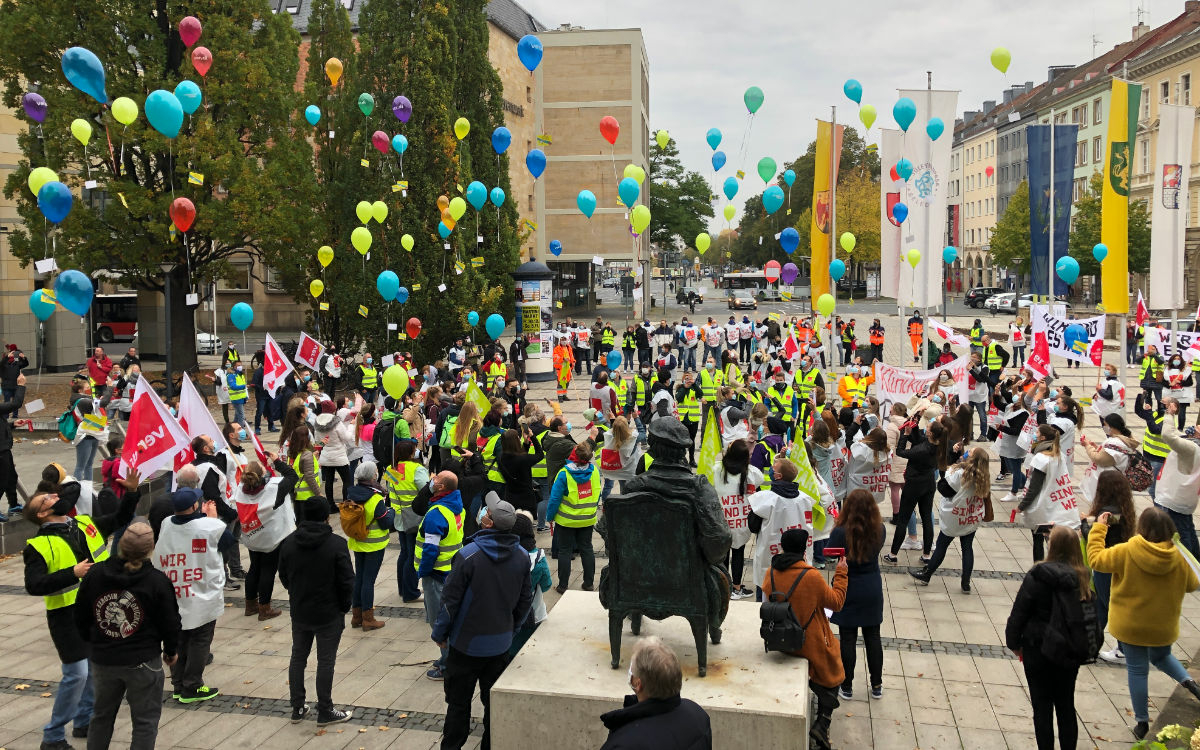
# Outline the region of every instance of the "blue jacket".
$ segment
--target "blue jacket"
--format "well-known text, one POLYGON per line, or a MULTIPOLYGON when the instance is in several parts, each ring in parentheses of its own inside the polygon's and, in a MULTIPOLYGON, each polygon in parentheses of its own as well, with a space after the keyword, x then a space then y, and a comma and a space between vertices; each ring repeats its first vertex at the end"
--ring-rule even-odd
MULTIPOLYGON (((563 499, 567 492, 567 481, 561 470, 555 478, 551 489, 546 512, 546 519, 552 522, 563 499)), ((593 472, 598 470, 593 464, 589 463, 583 469, 573 462, 568 462, 564 467, 564 471, 570 471, 578 484, 590 482, 593 472)))
POLYGON ((441 505, 455 515, 463 511, 462 497, 457 489, 433 499, 423 521, 423 535, 426 541, 422 549, 422 555, 418 572, 418 577, 431 576, 438 579, 446 578, 443 574, 433 570, 438 554, 438 546, 437 541, 449 534, 449 527, 445 517, 442 513, 434 511, 435 506, 441 505), (432 543, 428 540, 432 537, 436 540, 432 543))
POLYGON ((456 554, 442 592, 441 607, 432 630, 432 640, 437 643, 448 642, 453 648, 470 656, 489 657, 508 652, 515 631, 526 619, 532 603, 532 588, 528 553, 520 546, 517 535, 488 528, 476 533, 470 542, 456 554))

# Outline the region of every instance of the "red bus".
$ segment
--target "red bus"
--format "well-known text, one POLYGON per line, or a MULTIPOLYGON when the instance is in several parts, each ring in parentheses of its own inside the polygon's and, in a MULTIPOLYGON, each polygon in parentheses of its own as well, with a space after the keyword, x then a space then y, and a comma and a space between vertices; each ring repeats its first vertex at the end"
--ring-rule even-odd
POLYGON ((93 299, 91 311, 96 341, 105 344, 115 341, 132 341, 137 334, 137 294, 122 294, 96 295, 93 299))

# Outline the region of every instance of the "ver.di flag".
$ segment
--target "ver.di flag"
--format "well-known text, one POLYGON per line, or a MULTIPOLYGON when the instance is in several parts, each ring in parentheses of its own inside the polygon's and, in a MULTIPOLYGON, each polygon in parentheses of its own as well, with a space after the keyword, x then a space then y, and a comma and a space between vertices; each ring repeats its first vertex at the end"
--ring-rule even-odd
POLYGON ((879 153, 881 164, 886 166, 881 169, 880 192, 880 235, 881 239, 880 256, 881 296, 897 299, 899 304, 903 304, 899 290, 902 261, 901 226, 896 222, 892 212, 893 207, 900 202, 904 185, 903 180, 891 180, 891 165, 895 165, 902 156, 902 134, 900 130, 881 129, 879 153))
POLYGON ((289 373, 293 372, 294 368, 281 348, 268 332, 265 339, 265 347, 263 382, 263 386, 273 398, 289 373))
POLYGON ((810 229, 811 285, 812 309, 817 309, 816 301, 820 296, 831 292, 831 281, 829 273, 833 219, 835 211, 834 197, 831 186, 836 184, 838 167, 841 157, 844 126, 834 126, 829 122, 818 120, 814 168, 814 177, 812 217, 810 229))
POLYGON ((1129 306, 1128 213, 1132 147, 1136 134, 1141 86, 1113 78, 1108 116, 1109 121, 1106 158, 1104 168, 1101 198, 1101 241, 1108 247, 1108 255, 1102 263, 1102 306, 1107 313, 1127 314, 1129 306))
MULTIPOLYGON (((189 376, 185 373, 183 377, 178 408, 178 422, 185 435, 194 436, 207 435, 214 441, 214 452, 226 448, 226 442, 220 430, 189 376)), ((180 468, 194 460, 195 454, 189 442, 181 447, 174 457, 173 470, 177 472, 180 468)))
POLYGON ((311 369, 317 369, 321 357, 324 351, 323 345, 305 332, 301 332, 301 339, 296 351, 294 359, 298 363, 303 364, 311 369))
POLYGON ((1196 107, 1164 104, 1159 105, 1158 137, 1156 142, 1153 191, 1149 296, 1159 309, 1177 309, 1186 306, 1184 241, 1187 227, 1188 190, 1196 107))
POLYGON ((188 444, 189 438, 149 384, 148 378, 143 377, 138 380, 135 390, 121 458, 120 472, 123 476, 132 471, 146 477, 169 464, 178 450, 188 444))

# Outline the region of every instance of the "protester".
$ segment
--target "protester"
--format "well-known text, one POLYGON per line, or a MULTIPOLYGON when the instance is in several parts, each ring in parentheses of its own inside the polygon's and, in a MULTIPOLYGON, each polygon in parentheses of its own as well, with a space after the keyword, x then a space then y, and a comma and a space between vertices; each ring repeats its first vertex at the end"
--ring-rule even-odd
MULTIPOLYGON (((451 561, 462 546, 463 540, 464 512, 462 498, 458 488, 458 477, 450 471, 443 471, 431 479, 429 487, 431 494, 429 507, 417 529, 414 563, 421 586, 427 623, 433 628, 441 609, 443 585, 451 568, 451 561)), ((427 678, 437 681, 443 680, 446 663, 446 648, 441 646, 441 656, 426 673, 427 678)))
POLYGON ((509 429, 502 434, 500 446, 501 452, 498 464, 500 473, 504 479, 504 498, 516 508, 535 515, 541 498, 540 488, 535 487, 534 471, 546 457, 541 443, 534 439, 532 430, 528 424, 522 424, 519 429, 509 429))
POLYGON ((600 471, 591 463, 592 449, 587 444, 574 447, 567 463, 555 478, 545 516, 553 523, 554 543, 557 554, 559 582, 555 590, 561 595, 568 589, 571 572, 571 562, 575 554, 579 554, 583 572, 582 590, 589 591, 594 589, 595 555, 592 544, 592 534, 597 521, 598 505, 602 488, 600 471))
POLYGON ((763 481, 763 474, 759 469, 750 465, 750 444, 748 440, 737 440, 729 445, 721 459, 721 466, 714 471, 714 486, 732 535, 730 554, 727 562, 731 572, 731 585, 730 598, 736 600, 754 597, 754 591, 742 585, 744 569, 745 546, 749 541, 751 533, 747 520, 752 511, 748 499, 763 481))
POLYGON ((8 343, 5 348, 5 352, 0 361, 0 391, 5 402, 14 402, 19 379, 24 369, 29 366, 29 360, 16 344, 8 343))
POLYGON ((624 481, 634 478, 641 454, 637 436, 629 422, 623 415, 615 419, 610 430, 605 431, 603 435, 603 445, 600 452, 601 461, 600 472, 603 482, 601 497, 602 503, 610 495, 617 481, 624 481))
POLYGON ((263 466, 256 461, 249 462, 243 470, 241 483, 234 492, 233 500, 240 516, 258 522, 251 530, 242 535, 242 540, 249 552, 250 564, 245 579, 245 617, 256 616, 260 622, 279 617, 282 611, 270 605, 280 556, 279 547, 285 537, 295 529, 295 520, 291 505, 287 501, 293 494, 298 479, 291 467, 284 461, 275 456, 273 466, 276 476, 270 477, 263 466))
MULTIPOLYGON (((1092 524, 1103 513, 1109 513, 1108 530, 1105 539, 1105 549, 1126 542, 1133 535, 1136 522, 1136 513, 1132 495, 1132 489, 1126 476, 1115 469, 1105 469, 1100 472, 1096 483, 1094 499, 1086 517, 1092 524)), ((1106 627, 1111 593, 1112 573, 1092 570, 1093 588, 1097 596, 1097 614, 1101 631, 1106 627)), ((1119 641, 1113 649, 1099 652, 1099 658, 1110 663, 1124 664, 1124 655, 1119 641)))
POLYGON ((341 506, 344 530, 349 512, 351 517, 357 513, 363 532, 362 538, 348 533, 347 545, 353 555, 355 572, 352 605, 351 627, 361 627, 364 632, 382 628, 385 622, 374 617, 374 587, 384 556, 390 534, 395 525, 395 512, 387 501, 388 491, 379 484, 378 468, 371 462, 363 462, 356 468, 355 485, 349 490, 349 500, 341 506))
POLYGON ((853 683, 858 651, 858 635, 861 630, 867 658, 870 693, 873 700, 882 698, 883 650, 880 633, 883 616, 883 586, 878 557, 886 540, 886 530, 873 495, 862 489, 854 489, 847 494, 835 526, 827 542, 826 550, 840 548, 847 566, 847 593, 842 608, 832 616, 831 623, 838 625, 842 665, 845 673, 840 688, 840 697, 849 701, 853 696, 853 683))
POLYGON ((768 574, 773 551, 780 548, 782 535, 789 529, 802 528, 811 532, 813 524, 812 513, 819 500, 802 493, 796 483, 797 467, 782 451, 775 457, 771 467, 772 479, 770 486, 759 490, 746 499, 752 512, 747 521, 750 531, 756 534, 753 573, 756 583, 768 574))
POLYGON ((890 554, 884 554, 884 561, 894 565, 898 560, 896 554, 900 550, 905 527, 917 508, 920 512, 923 536, 921 562, 928 564, 933 541, 932 506, 933 496, 936 489, 936 471, 948 468, 949 445, 946 430, 939 421, 931 421, 924 431, 917 428, 914 421, 906 422, 898 441, 895 455, 907 460, 904 477, 900 508, 896 517, 896 529, 892 540, 890 554))
MULTIPOLYGON (((17 498, 18 473, 13 458, 13 438, 10 420, 19 410, 24 403, 26 388, 26 380, 24 374, 19 373, 14 380, 12 390, 5 389, 4 400, 0 405, 0 492, 7 501, 9 515, 20 512, 22 507, 17 498)), ((0 514, 0 523, 8 520, 7 516, 0 514)))
POLYGON ((1124 472, 1129 468, 1131 457, 1135 456, 1139 446, 1139 442, 1133 439, 1121 414, 1110 413, 1101 418, 1101 427, 1105 435, 1105 440, 1099 444, 1092 441, 1085 435, 1081 435, 1079 440, 1091 462, 1079 483, 1079 488, 1086 502, 1090 504, 1094 501, 1097 481, 1100 473, 1109 468, 1114 468, 1119 472, 1124 472))
POLYGON ((341 479, 342 489, 341 496, 344 503, 347 499, 352 482, 349 455, 356 445, 353 426, 353 416, 348 408, 338 410, 332 400, 321 403, 319 415, 315 419, 313 441, 320 446, 319 462, 320 466, 320 475, 324 488, 324 495, 332 500, 335 475, 341 479))
POLYGON ((1195 557, 1200 557, 1200 549, 1194 524, 1194 515, 1200 495, 1200 438, 1195 427, 1190 426, 1180 434, 1172 420, 1168 419, 1163 423, 1161 436, 1170 450, 1158 474, 1157 491, 1154 504, 1164 510, 1172 521, 1180 537, 1180 544, 1195 557))
POLYGON ((397 445, 395 466, 386 468, 383 483, 388 490, 389 503, 394 513, 394 520, 400 543, 400 551, 396 558, 397 572, 397 585, 403 603, 413 603, 421 598, 416 569, 413 564, 416 546, 417 529, 423 517, 412 508, 419 490, 429 485, 430 473, 425 466, 415 460, 416 444, 406 441, 397 445))
POLYGON ((1070 477, 1066 457, 1060 447, 1060 434, 1056 427, 1048 424, 1040 424, 1037 430, 1037 437, 1030 451, 1028 485, 1025 497, 1018 505, 1017 509, 1022 515, 1023 525, 1033 531, 1033 558, 1035 563, 1043 560, 1045 536, 1049 527, 1058 524, 1077 530, 1081 522, 1070 486, 1070 477))
POLYGON ((682 672, 677 655, 657 637, 651 636, 639 640, 629 660, 628 677, 633 694, 625 696, 623 708, 607 712, 600 717, 610 734, 600 750, 661 750, 665 748, 685 748, 698 750, 712 747, 712 735, 709 717, 701 707, 692 701, 681 697, 682 672))
POLYGON ((909 568, 909 574, 926 586, 944 560, 952 539, 958 539, 962 556, 960 586, 963 593, 970 593, 974 560, 973 545, 976 532, 980 524, 989 520, 991 484, 990 457, 984 448, 975 448, 965 460, 949 468, 936 487, 940 495, 938 507, 939 532, 933 555, 923 567, 909 568))
MULTIPOLYGON (((293 429, 287 448, 288 462, 298 477, 294 500, 297 505, 308 501, 314 497, 322 494, 317 478, 320 473, 319 460, 310 438, 309 426, 302 424, 293 429)), ((336 510, 326 502, 328 512, 336 510)))

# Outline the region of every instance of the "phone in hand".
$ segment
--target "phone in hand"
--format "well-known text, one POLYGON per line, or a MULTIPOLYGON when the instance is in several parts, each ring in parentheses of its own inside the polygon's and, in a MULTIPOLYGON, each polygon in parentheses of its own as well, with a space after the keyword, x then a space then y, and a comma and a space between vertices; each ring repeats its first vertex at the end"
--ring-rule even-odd
POLYGON ((846 552, 844 547, 826 547, 823 552, 824 557, 829 557, 840 558, 845 557, 846 552))

